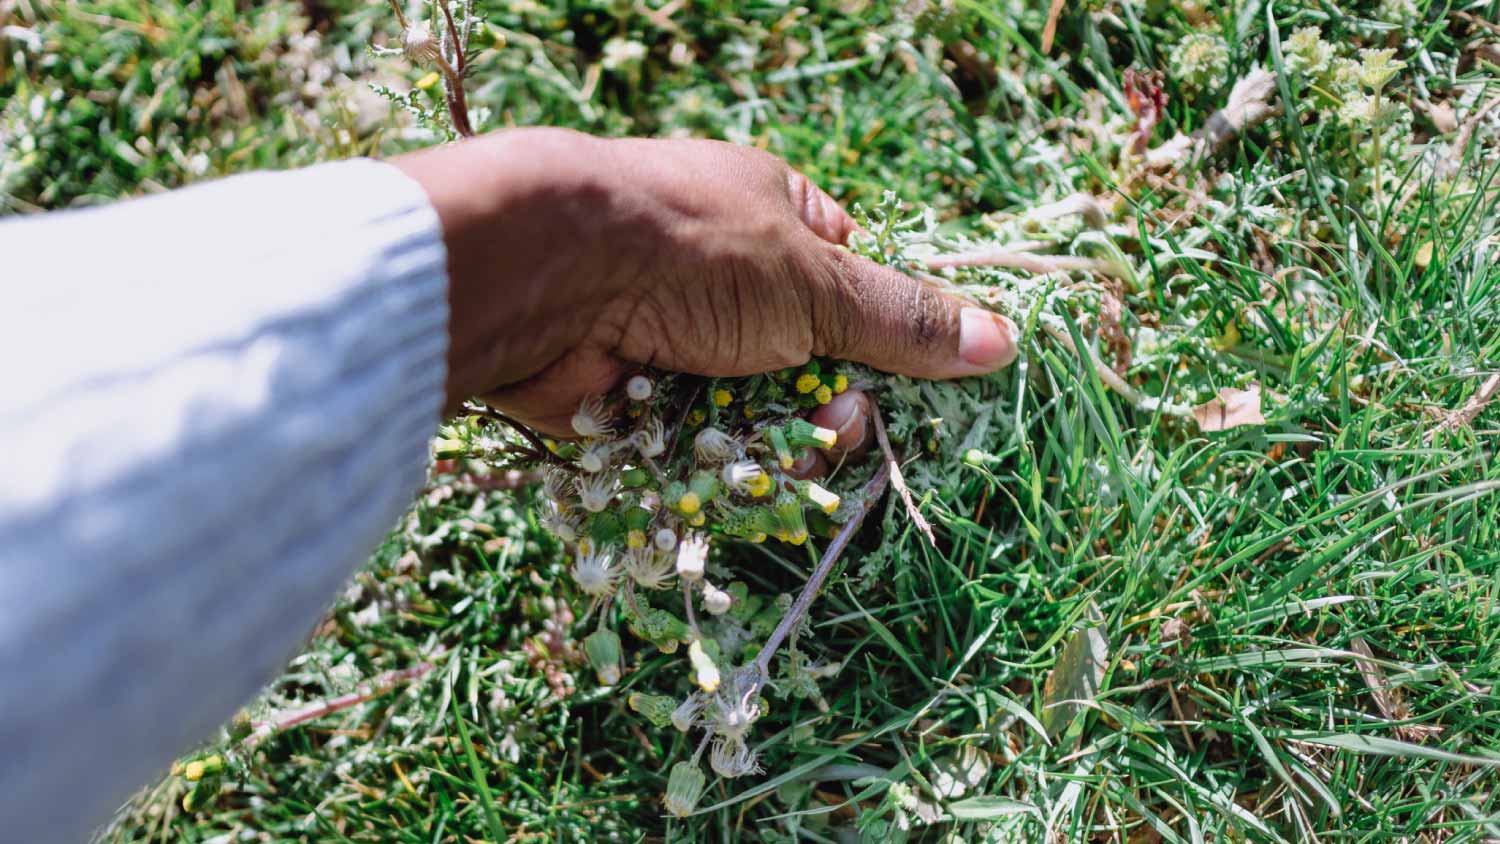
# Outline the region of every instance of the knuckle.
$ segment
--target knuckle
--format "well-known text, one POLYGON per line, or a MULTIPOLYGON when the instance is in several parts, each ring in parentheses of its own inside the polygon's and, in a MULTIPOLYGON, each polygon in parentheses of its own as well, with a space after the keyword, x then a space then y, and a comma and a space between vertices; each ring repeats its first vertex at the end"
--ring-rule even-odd
POLYGON ((945 342, 956 331, 956 319, 945 297, 929 286, 918 282, 912 282, 913 292, 909 300, 907 318, 912 328, 911 339, 918 348, 927 349, 945 342))

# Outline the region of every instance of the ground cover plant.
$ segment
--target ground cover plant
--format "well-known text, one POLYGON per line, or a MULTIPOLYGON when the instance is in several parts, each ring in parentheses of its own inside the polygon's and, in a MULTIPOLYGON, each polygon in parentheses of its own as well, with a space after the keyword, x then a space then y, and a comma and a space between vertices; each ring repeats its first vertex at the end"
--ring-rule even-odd
MULTIPOLYGON (((1011 315, 1023 329, 1022 358, 1006 373, 953 384, 910 382, 827 361, 755 379, 647 378, 607 398, 610 453, 532 441, 481 406, 449 425, 436 443, 431 485, 265 697, 126 808, 103 838, 113 841, 1202 841, 1481 841, 1499 838, 1500 713, 1499 506, 1500 272, 1495 265, 1500 13, 1489 3, 886 3, 478 2, 449 8, 462 52, 425 49, 450 31, 440 8, 367 2, 265 3, 0 0, 0 198, 21 213, 157 190, 228 172, 395 151, 509 125, 562 124, 601 134, 704 135, 760 146, 783 156, 858 212, 868 232, 853 248, 1011 315), (891 471, 883 449, 809 488, 751 489, 776 473, 792 417, 852 383, 874 394, 911 503, 874 490, 891 471), (714 765, 701 722, 679 731, 668 707, 735 683, 742 652, 753 660, 842 527, 854 524, 808 616, 773 653, 741 739, 714 765), (725 595, 679 596, 677 545, 700 537, 709 544, 701 580, 725 595), (582 564, 602 548, 648 552, 669 523, 673 554, 602 575, 582 564), (607 470, 622 475, 597 513, 567 483, 607 470), (694 446, 705 428, 735 439, 733 459, 700 461, 694 446), (735 520, 778 492, 792 495, 776 521, 735 520), (662 424, 661 478, 643 469, 653 421, 662 424), (662 508, 643 523, 636 511, 651 486, 662 508), (656 571, 675 588, 648 592, 641 581, 656 571), (453 121, 454 81, 466 107, 453 121)), ((784 446, 791 451, 822 435, 801 429, 784 446)))

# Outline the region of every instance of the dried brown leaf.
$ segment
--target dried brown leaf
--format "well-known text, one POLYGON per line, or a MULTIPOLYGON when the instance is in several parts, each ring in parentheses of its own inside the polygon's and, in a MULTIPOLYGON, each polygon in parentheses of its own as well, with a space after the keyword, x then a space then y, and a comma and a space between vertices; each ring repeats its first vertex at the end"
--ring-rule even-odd
POLYGON ((1096 609, 1090 614, 1090 619, 1070 636, 1044 684, 1041 719, 1044 728, 1054 736, 1062 732, 1082 708, 1095 699, 1100 689, 1109 657, 1109 645, 1101 624, 1097 622, 1098 613, 1096 609))

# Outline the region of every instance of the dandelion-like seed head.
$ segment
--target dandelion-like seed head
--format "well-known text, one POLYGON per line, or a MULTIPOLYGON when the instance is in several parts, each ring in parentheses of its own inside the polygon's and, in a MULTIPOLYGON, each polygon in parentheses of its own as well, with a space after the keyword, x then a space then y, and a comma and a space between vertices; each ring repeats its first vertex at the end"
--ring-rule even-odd
POLYGON ((732 606, 732 597, 729 593, 714 586, 705 580, 703 584, 702 600, 705 611, 714 616, 724 615, 732 606))
POLYGON ((407 28, 402 35, 402 51, 406 58, 414 64, 421 66, 425 66, 435 62, 440 55, 440 47, 437 39, 431 31, 425 24, 417 23, 407 28))
POLYGON ((627 381, 625 389, 627 395, 631 400, 639 402, 647 400, 653 393, 654 385, 650 379, 642 375, 635 375, 627 381))
POLYGON ((741 740, 720 738, 715 740, 710 753, 710 766, 714 772, 727 779, 760 773, 762 769, 759 764, 757 754, 741 740))
POLYGON ((759 486, 762 478, 766 478, 767 474, 760 464, 750 460, 737 460, 725 464, 721 470, 720 477, 725 486, 741 494, 754 494, 752 485, 759 486))
POLYGON ((634 441, 637 449, 643 458, 652 459, 664 453, 666 449, 664 426, 659 418, 653 417, 644 424, 634 435, 634 441))
POLYGON ((576 478, 575 484, 582 505, 585 510, 595 513, 602 512, 608 507, 614 496, 616 484, 616 480, 610 473, 602 472, 584 477, 576 478))
POLYGON ((676 533, 672 528, 664 527, 657 530, 653 538, 653 542, 656 548, 664 552, 670 552, 676 549, 678 542, 676 533))
POLYGON ((697 693, 692 693, 679 704, 673 711, 671 715, 672 725, 681 732, 689 732, 698 721, 699 717, 707 703, 706 697, 697 693))
POLYGON ((584 398, 571 420, 571 426, 578 435, 585 437, 607 437, 611 431, 611 421, 604 404, 603 396, 592 395, 584 398))
POLYGON ((694 441, 694 453, 700 463, 721 463, 735 459, 740 454, 740 446, 734 438, 719 429, 706 427, 696 435, 694 441))
POLYGON ((623 566, 626 573, 636 584, 644 589, 657 590, 669 588, 675 573, 674 557, 670 554, 648 546, 629 550, 624 558, 623 566))
POLYGON ((569 499, 573 490, 573 476, 568 472, 560 467, 554 465, 547 468, 543 474, 543 491, 546 498, 553 502, 561 503, 569 499))
POLYGON ((678 545, 675 566, 678 575, 689 582, 695 582, 703 577, 708 549, 708 541, 698 534, 691 534, 683 539, 678 545))
POLYGON ((612 552, 608 549, 591 548, 586 550, 581 546, 576 553, 572 575, 579 588, 587 594, 596 598, 605 597, 613 593, 619 572, 612 564, 612 552))
POLYGON ((731 674, 729 681, 713 699, 713 709, 709 717, 715 735, 732 740, 742 740, 756 720, 761 716, 758 694, 759 688, 758 680, 759 672, 752 666, 743 666, 731 674))
POLYGON ((578 537, 578 527, 570 512, 566 511, 559 503, 554 501, 546 504, 542 520, 543 526, 549 531, 566 542, 576 541, 578 537))
POLYGON ((579 468, 588 473, 597 473, 602 471, 608 466, 613 449, 608 441, 600 440, 594 440, 587 444, 581 452, 577 460, 579 468))

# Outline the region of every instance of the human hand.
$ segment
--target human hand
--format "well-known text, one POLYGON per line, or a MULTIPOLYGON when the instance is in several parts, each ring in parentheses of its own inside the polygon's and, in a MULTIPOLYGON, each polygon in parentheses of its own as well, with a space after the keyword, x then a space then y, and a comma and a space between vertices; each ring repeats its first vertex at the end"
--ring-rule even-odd
MULTIPOLYGON (((802 364, 815 354, 866 363, 880 370, 926 378, 947 378, 986 373, 1010 363, 1016 355, 1014 328, 1007 320, 840 248, 856 226, 836 202, 775 156, 717 141, 598 139, 561 130, 513 130, 403 157, 394 162, 426 188, 443 222, 451 279, 449 404, 475 394, 543 432, 570 435, 569 420, 583 396, 606 391, 640 365, 711 376, 740 376, 802 364)), ((863 397, 850 397, 820 410, 819 424, 844 430, 850 444, 864 441, 863 397)))

